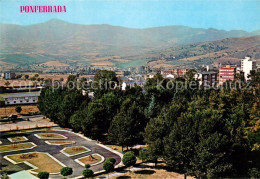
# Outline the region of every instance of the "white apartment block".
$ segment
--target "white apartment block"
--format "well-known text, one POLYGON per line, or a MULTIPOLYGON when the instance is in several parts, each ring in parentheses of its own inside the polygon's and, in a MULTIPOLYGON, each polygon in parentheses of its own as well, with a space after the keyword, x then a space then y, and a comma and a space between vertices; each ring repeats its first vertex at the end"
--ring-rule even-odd
POLYGON ((251 79, 247 76, 250 74, 250 71, 256 69, 256 61, 250 59, 250 57, 245 57, 245 59, 242 59, 241 62, 241 71, 244 72, 244 76, 246 81, 250 80, 251 79))

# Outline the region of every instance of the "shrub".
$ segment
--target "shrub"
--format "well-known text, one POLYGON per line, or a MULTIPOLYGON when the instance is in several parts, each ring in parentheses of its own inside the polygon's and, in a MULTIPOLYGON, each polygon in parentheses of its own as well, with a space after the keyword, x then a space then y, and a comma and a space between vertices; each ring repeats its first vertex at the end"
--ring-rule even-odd
POLYGON ((1 179, 9 179, 8 175, 6 175, 8 174, 4 172, 3 174, 2 172, 1 179))
POLYGON ((15 110, 17 113, 21 113, 22 110, 21 106, 17 106, 15 109, 15 110))
POLYGON ((42 171, 44 172, 39 172, 37 176, 39 177, 37 178, 44 179, 48 179, 49 177, 49 173, 47 172, 42 171))
POLYGON ((63 167, 60 171, 61 175, 63 176, 67 176, 72 174, 73 172, 72 168, 68 167, 63 167))
POLYGON ((91 167, 91 165, 89 164, 85 164, 85 168, 87 169, 91 167))
POLYGON ((114 164, 112 162, 108 161, 106 161, 103 165, 103 169, 108 173, 114 170, 114 164))
POLYGON ((94 173, 91 169, 87 168, 84 170, 83 169, 82 175, 86 178, 88 178, 93 177, 94 173))
POLYGON ((135 164, 136 162, 136 157, 133 152, 129 151, 130 152, 126 152, 124 155, 122 160, 124 165, 128 167, 129 167, 135 164))
POLYGON ((253 168, 249 170, 249 174, 251 178, 260 178, 260 170, 256 168, 253 168))
POLYGON ((113 166, 116 162, 116 159, 114 158, 107 158, 106 162, 107 161, 108 161, 112 163, 113 163, 113 166))

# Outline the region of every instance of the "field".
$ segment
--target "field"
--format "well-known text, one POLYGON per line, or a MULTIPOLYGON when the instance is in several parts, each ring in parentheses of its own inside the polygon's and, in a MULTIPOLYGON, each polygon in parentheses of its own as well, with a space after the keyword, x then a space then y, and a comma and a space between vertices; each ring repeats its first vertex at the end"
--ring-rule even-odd
POLYGON ((79 161, 83 163, 84 164, 90 164, 90 165, 100 162, 102 160, 101 156, 94 154, 93 155, 89 155, 79 159, 79 161))
POLYGON ((0 148, 0 153, 8 152, 12 151, 21 150, 25 150, 31 148, 35 146, 33 143, 29 142, 25 142, 25 143, 12 144, 8 145, 1 145, 0 148))
POLYGON ((10 87, 20 87, 24 88, 24 86, 34 86, 35 81, 21 79, 18 79, 14 80, 0 80, 0 86, 10 87), (6 83, 8 82, 11 83, 7 86, 6 83))
POLYGON ((74 141, 60 140, 53 140, 49 141, 46 141, 46 143, 48 143, 50 145, 63 145, 72 144, 76 142, 74 141))
POLYGON ((21 142, 29 140, 23 136, 15 136, 17 137, 12 137, 8 138, 10 141, 15 142, 21 142))
POLYGON ((41 139, 66 139, 66 137, 60 134, 54 133, 39 133, 35 136, 41 139))
POLYGON ((62 152, 70 156, 72 156, 76 155, 90 151, 90 150, 82 146, 75 146, 71 147, 68 147, 62 150, 62 152))
POLYGON ((48 155, 46 153, 34 152, 35 153, 22 154, 10 155, 7 157, 14 161, 18 163, 20 162, 24 162, 24 161, 28 162, 37 167, 39 168, 32 171, 38 172, 42 171, 46 171, 50 173, 58 173, 62 167, 61 164, 58 163, 54 160, 48 155))
MULTIPOLYGON (((8 107, 4 107, 0 108, 0 117, 3 117, 8 116, 12 114, 18 114, 15 110, 16 106, 6 106, 8 107)), ((37 106, 35 105, 24 105, 20 106, 22 107, 22 112, 20 113, 21 115, 26 114, 28 114, 30 112, 39 112, 39 110, 37 106)))
POLYGON ((39 65, 50 66, 60 66, 64 67, 69 66, 68 64, 59 62, 60 61, 50 61, 46 62, 42 64, 39 65))

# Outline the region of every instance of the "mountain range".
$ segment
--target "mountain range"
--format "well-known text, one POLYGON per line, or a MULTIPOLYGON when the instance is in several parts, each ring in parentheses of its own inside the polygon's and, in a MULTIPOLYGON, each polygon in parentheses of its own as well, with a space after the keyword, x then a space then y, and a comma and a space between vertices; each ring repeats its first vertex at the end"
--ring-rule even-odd
MULTIPOLYGON (((154 58, 162 53, 169 54, 169 50, 175 48, 174 56, 178 53, 175 49, 187 47, 191 44, 198 44, 230 38, 247 37, 260 35, 260 31, 248 32, 241 30, 235 30, 229 31, 213 29, 194 28, 183 26, 169 26, 139 29, 129 28, 117 26, 105 25, 87 25, 75 24, 56 19, 53 19, 43 23, 25 26, 6 24, 0 24, 0 58, 1 64, 27 65, 32 64, 38 64, 50 61, 57 61, 70 64, 87 64, 97 66, 116 66, 123 67, 134 66, 148 62, 150 57, 154 58)), ((257 42, 260 39, 256 38, 257 42)))

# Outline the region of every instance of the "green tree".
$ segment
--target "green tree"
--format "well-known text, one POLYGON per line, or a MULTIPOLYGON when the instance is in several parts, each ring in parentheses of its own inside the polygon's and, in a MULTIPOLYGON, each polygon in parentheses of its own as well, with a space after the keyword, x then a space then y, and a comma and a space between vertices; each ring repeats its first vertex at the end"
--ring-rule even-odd
POLYGON ((166 160, 167 164, 182 171, 186 174, 190 174, 195 176, 199 178, 202 177, 224 177, 229 175, 232 170, 232 160, 231 155, 232 147, 229 136, 226 129, 225 124, 225 120, 223 120, 220 112, 216 110, 210 110, 206 109, 202 110, 197 110, 193 108, 190 108, 191 111, 188 111, 181 116, 174 124, 169 136, 164 139, 164 146, 165 150, 164 155, 164 159, 166 160))
POLYGON ((65 127, 69 127, 69 120, 72 115, 79 109, 83 102, 83 101, 87 100, 85 96, 83 96, 81 92, 78 90, 68 90, 63 92, 63 97, 62 102, 59 104, 59 108, 58 119, 60 125, 65 127))
POLYGON ((102 139, 103 137, 103 135, 106 131, 107 126, 104 125, 108 124, 108 121, 106 119, 106 113, 105 109, 102 104, 94 102, 91 102, 87 107, 87 109, 85 109, 87 112, 85 119, 82 122, 83 131, 85 135, 90 137, 94 139, 102 139))
POLYGON ((47 172, 42 171, 44 172, 39 172, 37 176, 41 179, 48 179, 49 177, 49 173, 47 172))
POLYGON ((195 69, 191 69, 189 70, 188 70, 185 76, 185 77, 187 80, 188 81, 194 81, 195 79, 194 80, 194 75, 195 75, 197 71, 195 69))
POLYGON ((116 73, 114 71, 100 70, 102 71, 97 72, 94 77, 93 87, 99 89, 107 91, 107 90, 111 88, 111 89, 115 87, 118 83, 118 78, 117 80, 116 73))
POLYGON ((162 157, 163 155, 163 151, 162 149, 164 148, 163 139, 167 134, 167 129, 166 120, 163 118, 154 118, 150 120, 145 129, 144 138, 145 136, 145 141, 148 145, 149 146, 148 151, 148 156, 150 160, 154 161, 155 165, 157 164, 157 159, 162 157))
POLYGON ((114 118, 111 124, 108 134, 108 138, 110 141, 122 146, 122 150, 124 146, 131 146, 142 142, 143 138, 142 133, 146 125, 147 121, 147 120, 142 112, 141 112, 134 101, 132 104, 131 99, 126 99, 123 103, 120 109, 120 111, 114 118))
POLYGON ((139 159, 143 160, 141 161, 143 162, 148 160, 149 154, 148 156, 148 151, 145 149, 143 149, 139 151, 139 159))

